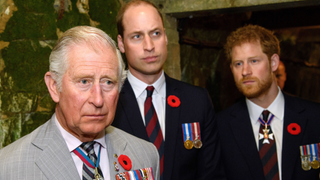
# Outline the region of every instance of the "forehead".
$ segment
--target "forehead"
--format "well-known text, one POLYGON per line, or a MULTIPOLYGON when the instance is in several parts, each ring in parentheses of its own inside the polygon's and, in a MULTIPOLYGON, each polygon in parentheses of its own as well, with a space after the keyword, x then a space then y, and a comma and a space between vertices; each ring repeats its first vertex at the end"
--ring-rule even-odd
POLYGON ((118 70, 118 61, 117 57, 116 52, 113 48, 105 44, 99 43, 90 43, 82 42, 82 43, 74 45, 70 45, 68 48, 68 56, 69 66, 68 71, 78 70, 83 69, 83 70, 98 69, 102 69, 106 68, 109 69, 118 70))
POLYGON ((163 27, 162 22, 162 20, 158 12, 153 6, 143 3, 136 5, 131 5, 125 12, 123 17, 123 21, 124 31, 127 31, 133 29, 131 28, 136 28, 138 29, 142 27, 143 27, 143 25, 155 26, 159 26, 163 27), (128 28, 125 27, 130 27, 128 28))
POLYGON ((252 56, 256 54, 257 55, 263 53, 262 48, 259 42, 246 42, 233 46, 231 53, 232 58, 233 60, 235 56, 247 56, 251 55, 252 56))

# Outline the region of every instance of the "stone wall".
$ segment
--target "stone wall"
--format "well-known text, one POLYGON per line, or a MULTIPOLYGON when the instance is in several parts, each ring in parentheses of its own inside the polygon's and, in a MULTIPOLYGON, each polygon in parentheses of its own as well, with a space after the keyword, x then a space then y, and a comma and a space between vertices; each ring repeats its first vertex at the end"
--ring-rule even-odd
POLYGON ((54 112, 55 103, 51 99, 44 82, 44 74, 48 71, 49 65, 48 57, 55 42, 63 32, 72 27, 80 25, 89 25, 99 27, 115 39, 117 34, 115 20, 120 4, 119 0, 93 0, 95 1, 82 0, 0 0, 0 10, 1 14, 0 25, 0 148, 27 134, 48 120, 54 112))

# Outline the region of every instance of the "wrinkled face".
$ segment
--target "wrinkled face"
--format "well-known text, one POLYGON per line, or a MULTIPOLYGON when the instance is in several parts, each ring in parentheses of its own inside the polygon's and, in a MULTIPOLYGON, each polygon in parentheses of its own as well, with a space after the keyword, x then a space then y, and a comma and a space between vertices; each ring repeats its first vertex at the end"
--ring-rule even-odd
POLYGON ((272 71, 270 66, 270 62, 266 54, 262 52, 261 48, 260 43, 256 42, 251 42, 249 43, 244 43, 239 46, 233 47, 232 52, 232 61, 230 66, 233 74, 236 85, 240 92, 241 92, 248 98, 257 98, 263 94, 268 92, 273 82, 273 78, 272 71))
POLYGON ((112 123, 116 108, 118 97, 118 85, 119 81, 118 72, 118 63, 116 54, 109 46, 96 44, 94 48, 89 46, 85 43, 81 43, 81 44, 70 46, 68 55, 69 67, 63 77, 62 82, 62 88, 61 92, 58 92, 58 105, 56 109, 56 114, 59 121, 63 128, 80 139, 85 138, 94 138, 112 123))
POLYGON ((141 4, 137 6, 132 6, 128 8, 123 17, 124 32, 122 37, 118 34, 118 42, 119 48, 121 52, 126 54, 128 64, 130 72, 135 76, 139 78, 139 77, 147 75, 161 75, 162 68, 164 64, 167 57, 167 39, 161 18, 154 7, 145 4, 141 4))

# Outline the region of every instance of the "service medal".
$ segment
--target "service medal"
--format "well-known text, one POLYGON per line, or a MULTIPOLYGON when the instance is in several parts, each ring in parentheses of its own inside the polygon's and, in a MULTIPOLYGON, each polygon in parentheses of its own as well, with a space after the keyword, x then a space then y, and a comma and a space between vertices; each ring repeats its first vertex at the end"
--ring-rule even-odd
POLYGON ((95 171, 95 179, 92 180, 104 180, 102 176, 98 173, 98 170, 96 166, 95 171))
POLYGON ((307 159, 306 157, 304 160, 302 160, 301 164, 302 162, 301 166, 302 164, 302 169, 306 171, 310 170, 311 168, 311 164, 307 159))
POLYGON ((200 139, 196 138, 193 142, 193 146, 198 149, 200 149, 202 146, 202 141, 200 139))
POLYGON ((193 148, 193 142, 191 140, 187 139, 184 143, 185 148, 189 150, 193 148))
POLYGON ((311 167, 314 169, 318 169, 320 166, 320 165, 319 161, 315 160, 314 159, 311 163, 311 167))

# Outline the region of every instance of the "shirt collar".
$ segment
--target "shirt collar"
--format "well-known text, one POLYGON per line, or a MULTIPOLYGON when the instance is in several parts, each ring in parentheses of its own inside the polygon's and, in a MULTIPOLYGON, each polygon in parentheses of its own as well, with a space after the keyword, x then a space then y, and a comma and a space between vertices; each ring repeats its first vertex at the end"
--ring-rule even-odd
POLYGON ((160 76, 157 81, 150 85, 145 83, 137 78, 131 74, 130 70, 128 70, 127 77, 131 85, 133 90, 136 97, 137 98, 142 95, 145 91, 147 86, 152 86, 155 88, 154 93, 154 94, 158 94, 163 98, 165 98, 165 92, 164 87, 165 89, 164 83, 165 85, 165 78, 163 69, 162 72, 160 76))
MULTIPOLYGON (((278 88, 278 94, 275 99, 269 106, 266 110, 267 110, 271 113, 278 119, 282 121, 283 121, 284 113, 284 97, 279 87, 278 88)), ((251 121, 253 122, 251 123, 259 123, 259 121, 258 120, 261 114, 265 109, 252 102, 247 98, 246 97, 246 102, 248 109, 251 121)))
MULTIPOLYGON (((77 138, 65 130, 60 124, 56 117, 56 115, 54 115, 54 120, 64 139, 65 140, 69 150, 71 152, 82 144, 82 142, 77 138)), ((100 137, 102 138, 94 139, 94 141, 100 143, 103 148, 106 148, 106 145, 105 136, 100 137)))

